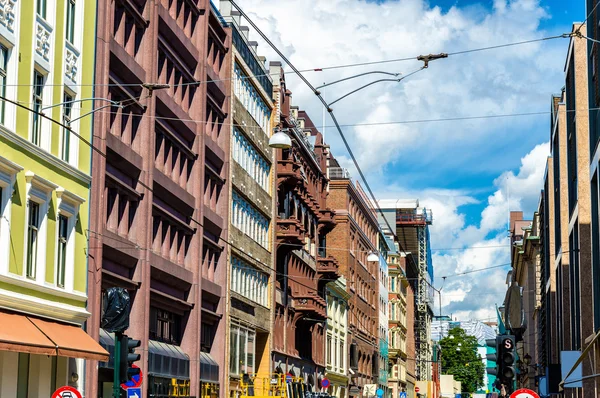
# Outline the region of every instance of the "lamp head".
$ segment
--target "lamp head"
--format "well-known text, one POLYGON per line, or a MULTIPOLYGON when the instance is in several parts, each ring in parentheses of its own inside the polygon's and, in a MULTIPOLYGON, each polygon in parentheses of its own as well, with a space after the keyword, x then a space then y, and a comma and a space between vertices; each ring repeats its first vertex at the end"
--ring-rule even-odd
POLYGON ((274 134, 270 137, 269 142, 269 147, 277 149, 287 149, 291 148, 292 144, 291 139, 289 135, 280 130, 276 130, 274 134))

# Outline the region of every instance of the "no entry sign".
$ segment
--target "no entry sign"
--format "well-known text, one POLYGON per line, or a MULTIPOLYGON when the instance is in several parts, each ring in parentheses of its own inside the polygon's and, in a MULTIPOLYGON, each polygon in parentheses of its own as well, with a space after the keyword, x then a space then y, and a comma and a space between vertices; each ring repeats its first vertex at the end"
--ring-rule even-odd
POLYGON ((540 398, 538 394, 534 391, 529 389, 520 389, 513 392, 510 396, 510 398, 540 398))
POLYGON ((82 398, 82 396, 80 392, 76 389, 72 387, 68 386, 65 386, 58 388, 53 394, 51 398, 82 398))

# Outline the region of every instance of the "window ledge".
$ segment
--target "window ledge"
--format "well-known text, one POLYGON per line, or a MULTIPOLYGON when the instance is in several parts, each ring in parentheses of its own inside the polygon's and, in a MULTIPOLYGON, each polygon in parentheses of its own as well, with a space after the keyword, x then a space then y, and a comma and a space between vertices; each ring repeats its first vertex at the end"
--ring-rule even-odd
POLYGON ((85 173, 71 165, 66 163, 40 147, 35 145, 29 141, 9 130, 4 126, 0 124, 0 136, 17 145, 36 157, 50 164, 59 170, 63 170, 67 174, 75 179, 80 183, 87 186, 91 183, 91 176, 85 173))
POLYGON ((21 287, 33 290, 42 293, 60 297, 76 301, 83 302, 87 302, 87 294, 83 292, 73 291, 68 291, 47 283, 39 284, 30 280, 30 279, 12 274, 0 275, 0 282, 4 282, 21 287))

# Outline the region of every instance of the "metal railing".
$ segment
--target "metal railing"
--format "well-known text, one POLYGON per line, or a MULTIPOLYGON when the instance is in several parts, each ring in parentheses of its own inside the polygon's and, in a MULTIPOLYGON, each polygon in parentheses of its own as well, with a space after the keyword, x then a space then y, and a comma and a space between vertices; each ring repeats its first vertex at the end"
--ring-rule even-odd
POLYGON ((350 173, 349 172, 346 168, 338 167, 330 167, 329 170, 329 178, 332 179, 350 179, 351 177, 350 173))

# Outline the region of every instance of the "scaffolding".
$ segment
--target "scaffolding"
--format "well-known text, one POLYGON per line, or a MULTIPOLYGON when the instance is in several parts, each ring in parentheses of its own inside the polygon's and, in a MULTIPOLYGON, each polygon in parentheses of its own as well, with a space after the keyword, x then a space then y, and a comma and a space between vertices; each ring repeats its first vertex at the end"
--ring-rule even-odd
POLYGON ((431 327, 433 312, 433 292, 432 288, 433 272, 430 244, 429 227, 432 222, 432 214, 430 210, 418 207, 418 202, 413 208, 396 208, 396 223, 397 235, 401 250, 411 254, 416 263, 417 278, 415 296, 415 335, 416 379, 423 381, 432 379, 432 364, 433 350, 431 340, 431 327))

